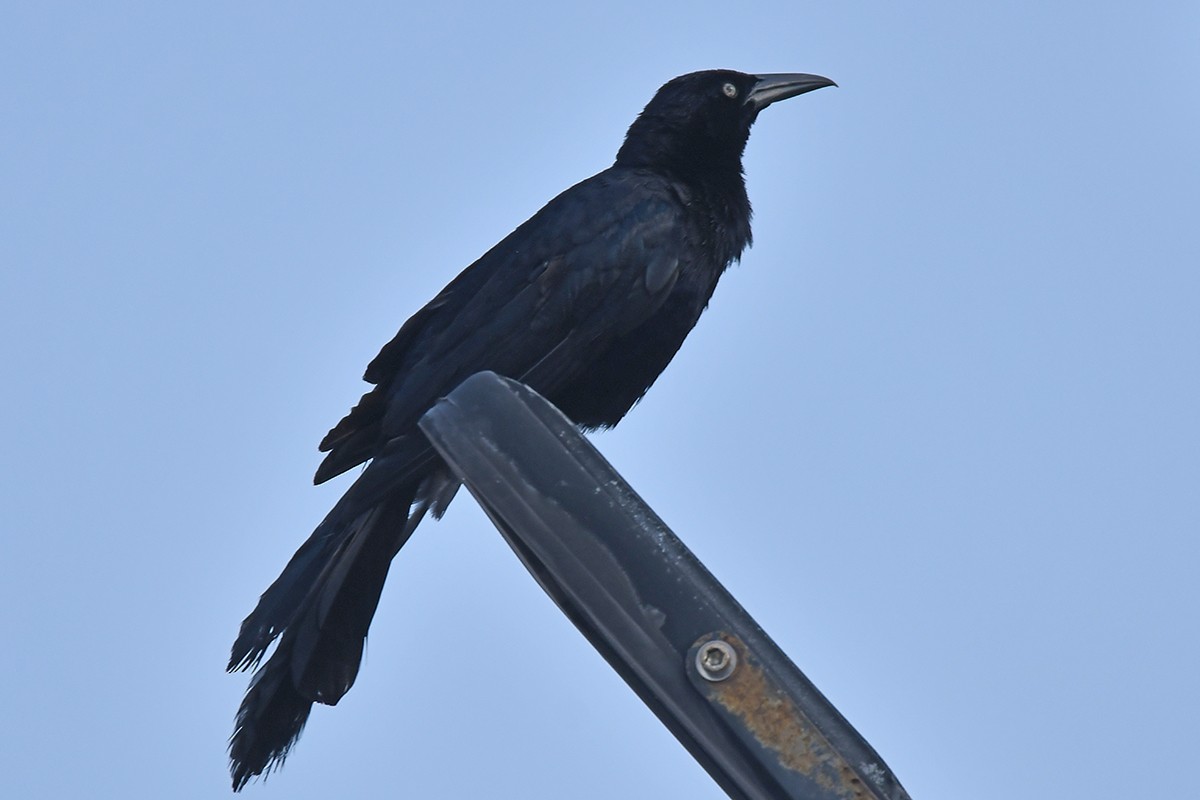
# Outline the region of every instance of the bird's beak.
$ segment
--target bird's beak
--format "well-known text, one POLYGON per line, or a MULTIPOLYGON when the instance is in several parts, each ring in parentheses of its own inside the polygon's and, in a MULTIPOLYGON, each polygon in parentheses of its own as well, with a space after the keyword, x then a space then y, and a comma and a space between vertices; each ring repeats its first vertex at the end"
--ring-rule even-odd
POLYGON ((755 111, 759 111, 775 102, 797 96, 820 88, 838 85, 833 81, 823 76, 801 73, 756 75, 757 81, 746 98, 746 103, 754 107, 755 111))

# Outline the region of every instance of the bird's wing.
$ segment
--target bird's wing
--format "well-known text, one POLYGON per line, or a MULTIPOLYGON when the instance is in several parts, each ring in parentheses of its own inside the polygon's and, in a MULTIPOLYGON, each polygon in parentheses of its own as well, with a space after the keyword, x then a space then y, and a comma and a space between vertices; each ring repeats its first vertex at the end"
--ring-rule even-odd
POLYGON ((373 457, 389 439, 406 434, 426 409, 471 374, 486 369, 525 381, 546 395, 569 382, 609 342, 649 318, 670 293, 678 274, 686 235, 682 208, 675 194, 658 179, 643 173, 603 173, 563 193, 460 275, 429 304, 410 319, 368 368, 366 379, 379 385, 322 441, 322 449, 331 451, 317 476, 318 482, 373 457))

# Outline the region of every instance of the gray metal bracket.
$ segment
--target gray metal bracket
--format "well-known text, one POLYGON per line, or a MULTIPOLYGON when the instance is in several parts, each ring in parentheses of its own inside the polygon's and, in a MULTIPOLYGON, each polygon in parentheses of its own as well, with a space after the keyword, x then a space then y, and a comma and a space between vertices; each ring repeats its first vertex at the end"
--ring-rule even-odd
POLYGON ((469 489, 536 580, 607 661, 733 799, 905 800, 909 797, 887 765, 561 412, 526 386, 485 371, 469 378, 421 418, 420 427, 444 460, 469 489))

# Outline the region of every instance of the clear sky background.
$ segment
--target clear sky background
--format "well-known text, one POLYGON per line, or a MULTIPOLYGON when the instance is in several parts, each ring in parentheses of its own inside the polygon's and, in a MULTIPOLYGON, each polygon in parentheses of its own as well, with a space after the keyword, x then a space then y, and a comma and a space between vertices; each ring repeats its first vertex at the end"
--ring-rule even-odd
MULTIPOLYGON (((1125 798, 1171 794, 1194 782, 1200 686, 1200 4, 1175 3, 607 3, 273 4, 9 4, 0 30, 0 348, 4 372, 0 563, 0 768, 6 797, 226 798, 225 744, 247 677, 222 672, 238 623, 352 477, 311 488, 318 439, 360 396, 362 368, 405 319, 461 269, 562 189, 609 165, 628 124, 665 79, 700 68, 819 72, 842 84, 772 107, 760 117, 745 157, 757 244, 723 280, 711 308, 665 375, 619 430, 593 440, 886 759, 915 798, 1125 798)), ((336 709, 318 708, 283 771, 247 788, 246 798, 720 798, 720 792, 540 591, 465 494, 442 524, 423 526, 393 567, 358 684, 336 709)))

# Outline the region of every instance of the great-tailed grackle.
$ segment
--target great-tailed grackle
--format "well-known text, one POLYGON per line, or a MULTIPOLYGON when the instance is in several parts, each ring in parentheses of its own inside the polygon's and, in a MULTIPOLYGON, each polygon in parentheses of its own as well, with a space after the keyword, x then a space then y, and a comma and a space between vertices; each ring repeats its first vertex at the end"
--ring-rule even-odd
POLYGON ((722 273, 751 242, 750 209, 742 172, 742 153, 756 115, 771 103, 834 84, 827 78, 805 74, 752 75, 718 69, 684 75, 665 83, 630 127, 613 166, 563 192, 464 271, 407 322, 366 369, 365 380, 375 385, 320 443, 327 455, 315 474, 317 484, 369 460, 365 470, 296 553, 243 623, 231 654, 230 671, 258 665, 271 642, 280 636, 278 647, 255 674, 238 712, 230 749, 234 790, 282 761, 304 727, 313 702, 336 704, 356 680, 366 635, 392 559, 427 512, 441 516, 459 485, 415 426, 422 414, 469 375, 487 369, 525 382, 586 430, 614 426, 638 401, 670 361, 708 303, 722 273))

